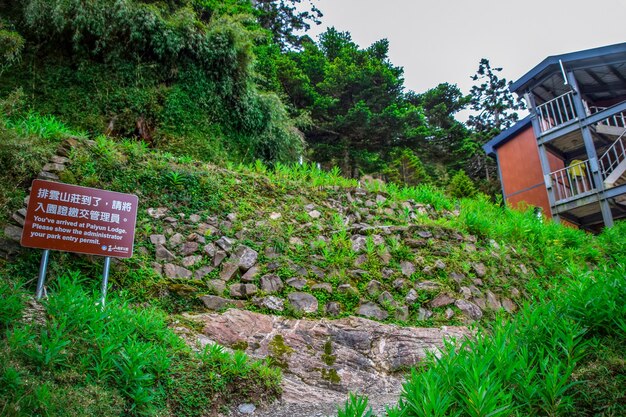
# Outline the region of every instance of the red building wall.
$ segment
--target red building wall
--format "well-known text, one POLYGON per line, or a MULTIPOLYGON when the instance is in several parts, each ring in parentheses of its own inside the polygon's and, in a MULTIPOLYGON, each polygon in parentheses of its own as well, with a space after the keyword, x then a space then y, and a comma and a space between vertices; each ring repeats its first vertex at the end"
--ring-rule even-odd
MULTIPOLYGON (((508 205, 512 207, 522 207, 526 205, 540 206, 547 217, 552 217, 546 188, 544 182, 536 139, 532 127, 530 126, 496 149, 497 153, 505 199, 508 205)), ((549 162, 553 171, 564 167, 564 162, 554 155, 548 153, 549 162)))

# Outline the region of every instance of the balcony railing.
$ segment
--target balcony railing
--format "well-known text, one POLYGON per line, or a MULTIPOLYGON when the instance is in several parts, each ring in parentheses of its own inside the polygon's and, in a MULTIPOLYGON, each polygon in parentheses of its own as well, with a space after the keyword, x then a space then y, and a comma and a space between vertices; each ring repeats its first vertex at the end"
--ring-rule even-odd
POLYGON ((540 131, 545 132, 577 118, 573 100, 573 92, 568 92, 536 107, 537 114, 539 119, 540 131))
POLYGON ((550 173, 550 177, 554 192, 556 202, 569 199, 576 196, 587 193, 595 189, 589 163, 589 159, 572 164, 569 166, 550 173))
MULTIPOLYGON (((626 114, 622 113, 618 113, 603 120, 597 123, 598 124, 615 127, 622 128, 626 128, 626 114)), ((606 110, 608 107, 593 106, 589 106, 589 110, 590 114, 594 114, 606 110)))

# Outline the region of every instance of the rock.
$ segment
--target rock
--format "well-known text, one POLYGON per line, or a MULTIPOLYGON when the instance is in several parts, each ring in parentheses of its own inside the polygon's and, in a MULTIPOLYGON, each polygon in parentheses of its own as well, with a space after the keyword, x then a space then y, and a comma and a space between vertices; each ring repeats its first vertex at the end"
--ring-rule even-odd
POLYGON ((416 302, 418 300, 419 296, 416 290, 414 289, 410 289, 405 298, 405 302, 408 304, 412 304, 416 302))
POLYGON ((337 316, 340 314, 341 310, 340 304, 337 302, 329 302, 325 305, 324 310, 325 314, 329 316, 337 316))
POLYGON ((351 246, 353 251, 356 252, 361 252, 361 251, 365 250, 367 244, 367 240, 366 236, 360 235, 353 235, 351 238, 351 246))
POLYGON ((420 307, 418 310, 417 320, 419 321, 423 321, 428 319, 433 316, 433 314, 430 310, 423 308, 420 307))
POLYGON ((198 255, 194 255, 196 256, 188 256, 182 259, 182 263, 184 267, 188 268, 193 266, 202 261, 202 256, 198 255))
POLYGON ((268 293, 280 292, 283 288, 283 283, 279 276, 274 274, 268 274, 261 277, 260 282, 261 290, 268 293))
POLYGON ((150 234, 150 239, 151 243, 157 246, 161 246, 165 245, 166 241, 166 239, 164 235, 160 234, 152 234, 151 236, 150 234))
POLYGON ((478 277, 484 277, 486 274, 486 268, 484 264, 482 263, 474 263, 473 265, 472 263, 472 268, 478 277))
POLYGON ((164 217, 168 211, 168 209, 164 207, 161 207, 157 208, 148 208, 147 211, 148 215, 153 218, 158 219, 164 217))
POLYGON ((422 238, 431 238, 433 236, 431 232, 429 231, 418 231, 417 234, 422 238))
POLYGON ((311 313, 317 312, 318 308, 318 303, 317 299, 313 296, 307 293, 299 292, 295 292, 288 294, 287 299, 294 309, 294 310, 298 312, 311 313))
POLYGON ((405 279, 399 278, 395 280, 394 280, 392 284, 394 289, 400 291, 401 291, 407 286, 407 282, 405 279))
POLYGON ((198 242, 192 242, 185 242, 181 251, 182 256, 188 256, 193 254, 198 251, 199 246, 198 242))
POLYGON ((233 222, 237 219, 237 217, 236 213, 228 213, 226 217, 228 221, 233 222))
POLYGON ((71 161, 69 159, 69 158, 57 155, 53 155, 50 159, 53 163, 62 164, 66 164, 71 161))
POLYGON ((157 260, 172 261, 175 259, 175 255, 170 252, 165 246, 160 245, 156 247, 156 255, 155 255, 157 260))
POLYGON ((446 264, 442 261, 441 260, 437 260, 435 263, 435 268, 440 269, 442 270, 446 268, 446 264))
POLYGON ((254 280, 260 271, 260 267, 257 265, 253 265, 241 278, 241 280, 245 282, 250 282, 254 281, 254 280))
POLYGON ((468 299, 471 298, 472 294, 471 291, 468 287, 463 286, 461 287, 460 287, 459 291, 464 299, 468 299))
POLYGON ((291 287, 301 290, 307 286, 307 283, 305 279, 299 278, 290 278, 286 280, 286 284, 291 287))
POLYGON ((366 254, 362 254, 358 256, 355 261, 354 264, 355 267, 358 267, 368 262, 368 258, 366 254))
POLYGON ((218 295, 223 295, 226 289, 226 283, 223 281, 218 279, 208 280, 207 286, 210 291, 214 292, 218 295))
POLYGON ((364 204, 365 207, 371 208, 377 205, 376 204, 373 200, 366 200, 364 204))
POLYGON ((340 284, 337 288, 337 292, 340 293, 347 293, 358 294, 358 291, 353 287, 349 284, 340 284))
POLYGON ((314 284, 311 288, 312 291, 323 291, 327 293, 331 294, 333 290, 332 285, 328 283, 316 283, 318 284, 314 284))
POLYGON ((164 272, 166 276, 171 279, 190 279, 192 276, 192 272, 180 266, 169 263, 164 265, 164 272))
POLYGON ((238 308, 242 308, 245 306, 243 302, 239 300, 234 300, 212 295, 206 295, 199 298, 206 308, 212 310, 222 310, 230 306, 234 306, 238 308))
POLYGON ((378 204, 382 204, 386 202, 388 200, 385 197, 379 194, 376 197, 376 203, 378 204))
POLYGON ((308 214, 311 218, 316 219, 317 219, 321 217, 321 213, 320 212, 316 210, 311 210, 313 211, 309 211, 308 214))
POLYGON ((197 226, 197 229, 198 233, 204 236, 212 236, 216 235, 220 232, 215 226, 204 223, 202 223, 197 226))
POLYGON ((380 252, 379 256, 383 265, 388 265, 390 262, 392 258, 391 252, 385 251, 381 253, 380 252))
POLYGON ((384 320, 390 315, 376 304, 372 302, 368 301, 360 305, 358 309, 357 314, 370 318, 373 318, 379 320, 384 320))
POLYGON ((386 303, 391 304, 395 304, 395 301, 393 296, 387 291, 383 291, 380 295, 377 300, 379 304, 383 305, 383 307, 386 303))
POLYGON ((282 217, 281 213, 273 212, 269 216, 271 220, 277 220, 282 217))
POLYGON ((161 276, 163 272, 163 268, 161 264, 157 262, 152 262, 151 265, 153 270, 157 275, 161 276))
POLYGON ((521 294, 520 295, 520 291, 517 288, 513 287, 511 287, 510 292, 512 298, 519 298, 521 294))
POLYGON ((255 284, 250 284, 236 283, 238 284, 233 284, 229 286, 230 296, 236 298, 247 298, 257 293, 258 289, 255 284))
POLYGON ((472 243, 465 243, 464 248, 465 251, 470 253, 474 252, 478 251, 477 250, 476 246, 472 243))
POLYGON ((234 255, 236 257, 238 266, 242 272, 246 272, 256 264, 258 259, 258 252, 246 246, 242 245, 237 248, 234 255))
POLYGON ((168 243, 171 248, 174 248, 182 244, 185 239, 183 235, 179 233, 176 233, 170 238, 168 243))
POLYGON ((449 275, 451 279, 459 285, 460 285, 465 278, 465 275, 461 273, 453 272, 449 275))
POLYGON ((479 307, 475 304, 469 301, 465 300, 456 300, 455 305, 458 308, 468 317, 473 320, 479 320, 482 318, 483 314, 479 307))
POLYGON ((189 216, 189 220, 190 222, 196 224, 194 223, 199 223, 201 220, 201 216, 197 214, 193 214, 189 216))
POLYGON ((473 279, 472 282, 473 282, 475 286, 483 286, 483 282, 482 280, 477 278, 478 279, 473 279))
POLYGON ((502 301, 502 307, 509 313, 514 313, 517 309, 517 305, 511 300, 507 298, 504 298, 502 301))
POLYGON ((255 299, 255 304, 261 308, 265 308, 272 311, 284 311, 284 300, 278 297, 270 295, 259 299, 255 299))
POLYGON ((470 299, 470 301, 477 305, 481 310, 485 310, 487 308, 486 301, 484 298, 480 297, 474 297, 470 299))
POLYGON ((436 291, 440 288, 440 284, 436 282, 432 281, 424 281, 417 284, 416 284, 415 288, 419 290, 426 291, 436 291))
POLYGON ((216 246, 228 253, 232 250, 233 242, 234 244, 233 240, 225 236, 222 236, 222 237, 215 241, 216 246))
MULTIPOLYGON (((277 405, 271 405, 265 413, 258 409, 253 415, 281 417, 289 415, 295 417, 337 415, 335 404, 343 404, 347 392, 357 392, 374 397, 387 399, 386 403, 396 400, 402 388, 405 370, 420 363, 428 353, 443 347, 443 339, 455 339, 460 342, 469 333, 465 328, 452 326, 440 328, 413 328, 381 323, 355 316, 333 320, 323 319, 293 319, 241 310, 231 309, 223 313, 186 314, 185 317, 198 323, 198 327, 203 329, 200 340, 211 340, 225 347, 244 342, 250 347, 245 352, 255 359, 274 358, 284 363, 282 400, 290 407, 291 414, 274 412, 277 405), (339 380, 331 384, 322 374, 321 369, 329 369, 328 358, 323 356, 326 351, 332 355, 339 380)), ((189 341, 195 345, 197 339, 189 341)), ((377 415, 385 415, 384 410, 377 415)), ((239 413, 235 408, 233 415, 239 413)))
POLYGON ((528 271, 525 265, 523 264, 519 264, 519 267, 522 273, 524 274, 528 274, 528 271))
POLYGON ((256 408, 254 404, 248 403, 243 403, 238 406, 238 411, 242 414, 252 414, 255 412, 256 408))
POLYGON ((383 268, 381 272, 383 278, 387 279, 391 277, 395 272, 395 271, 389 268, 383 268))
POLYGON ((232 279, 239 270, 239 266, 235 263, 231 262, 228 262, 223 265, 223 269, 220 273, 220 279, 227 282, 232 279))
POLYGON ((445 312, 445 317, 448 321, 449 320, 453 318, 455 313, 454 312, 451 308, 447 308, 445 312))
POLYGON ((415 274, 415 266, 412 262, 404 261, 400 263, 401 270, 403 275, 410 277, 414 272, 415 274))
POLYGON ((227 256, 226 252, 225 252, 221 250, 217 250, 213 259, 213 265, 216 267, 218 267, 226 257, 227 256))
POLYGON ((216 248, 214 244, 212 243, 208 243, 210 244, 205 245, 203 249, 203 252, 207 255, 212 258, 216 255, 216 248))
POLYGON ((371 280, 367 285, 366 289, 369 295, 374 296, 375 296, 381 291, 382 285, 379 281, 375 280, 371 280))
POLYGON ((395 310, 395 317, 397 320, 404 321, 408 321, 409 317, 409 308, 406 306, 397 306, 395 310))
POLYGON ((446 294, 439 294, 438 296, 429 303, 432 308, 437 308, 449 305, 454 303, 455 299, 451 297, 446 294))
POLYGON ((59 176, 53 173, 44 171, 41 171, 38 175, 38 179, 49 181, 59 181, 59 176))
POLYGON ((23 229, 20 227, 12 225, 6 225, 4 229, 4 233, 7 238, 13 241, 20 242, 23 229))
POLYGON ((475 286, 474 285, 470 285, 469 288, 473 296, 479 297, 482 296, 482 292, 475 286))
POLYGON ((503 307, 502 306, 502 305, 495 294, 491 291, 487 291, 486 294, 486 298, 487 306, 493 310, 498 310, 503 307))

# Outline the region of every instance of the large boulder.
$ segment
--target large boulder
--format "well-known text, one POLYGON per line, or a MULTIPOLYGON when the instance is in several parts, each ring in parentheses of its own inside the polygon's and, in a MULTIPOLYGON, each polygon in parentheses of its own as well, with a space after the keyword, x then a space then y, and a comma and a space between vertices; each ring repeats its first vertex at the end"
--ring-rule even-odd
POLYGON ((317 312, 318 308, 318 300, 312 295, 307 293, 299 292, 294 292, 289 294, 287 298, 289 302, 296 311, 301 312, 308 313, 312 313, 317 312))

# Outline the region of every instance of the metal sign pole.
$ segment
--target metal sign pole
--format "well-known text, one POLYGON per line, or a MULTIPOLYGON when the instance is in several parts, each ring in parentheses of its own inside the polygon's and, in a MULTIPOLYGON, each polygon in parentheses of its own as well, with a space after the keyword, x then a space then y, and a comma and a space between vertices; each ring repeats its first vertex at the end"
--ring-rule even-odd
POLYGON ((105 257, 104 260, 104 266, 102 278, 101 299, 101 305, 104 309, 107 290, 109 274, 109 271, 111 259, 110 257, 105 257))
POLYGON ((42 250, 43 251, 41 260, 36 292, 36 299, 39 300, 43 297, 46 274, 49 257, 49 249, 42 250))

